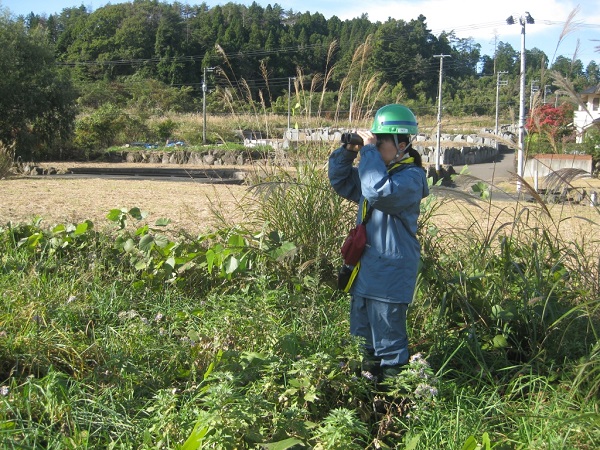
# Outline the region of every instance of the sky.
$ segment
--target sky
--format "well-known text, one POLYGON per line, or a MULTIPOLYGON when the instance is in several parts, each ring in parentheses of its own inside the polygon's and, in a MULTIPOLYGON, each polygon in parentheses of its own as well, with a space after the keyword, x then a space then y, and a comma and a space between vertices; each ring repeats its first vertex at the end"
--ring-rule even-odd
MULTIPOLYGON (((282 0, 274 1, 254 0, 261 6, 278 4, 286 10, 292 9, 296 12, 322 13, 326 18, 336 15, 342 20, 355 18, 367 14, 370 22, 385 21, 390 17, 407 21, 415 19, 421 14, 425 16, 428 27, 436 37, 443 31, 454 31, 458 38, 471 38, 480 45, 482 55, 493 56, 496 42, 508 43, 517 51, 521 50, 521 28, 517 19, 528 12, 535 22, 525 26, 526 48, 530 49, 535 47, 545 52, 551 63, 559 54, 571 59, 574 55, 583 62, 585 68, 591 59, 600 64, 600 0, 506 0, 496 1, 474 0, 383 0, 368 2, 361 0, 305 0, 301 2, 294 0, 282 0), (573 29, 563 37, 565 24, 572 12, 577 12, 571 22, 573 29), (511 15, 517 18, 516 24, 508 25, 505 20, 511 15)), ((25 15, 31 12, 42 15, 59 13, 65 8, 84 5, 92 11, 109 3, 122 3, 129 0, 0 0, 0 8, 7 8, 12 15, 25 15)), ((209 7, 228 2, 224 1, 205 0, 209 7)), ((202 0, 178 0, 192 5, 202 4, 202 0)), ((253 0, 232 0, 233 3, 251 5, 253 0)))

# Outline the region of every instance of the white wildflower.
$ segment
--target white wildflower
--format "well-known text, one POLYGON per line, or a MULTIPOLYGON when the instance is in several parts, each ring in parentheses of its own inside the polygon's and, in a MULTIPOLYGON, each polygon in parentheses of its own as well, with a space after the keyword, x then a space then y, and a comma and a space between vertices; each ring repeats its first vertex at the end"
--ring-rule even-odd
POLYGON ((436 396, 437 396, 438 392, 437 388, 425 383, 420 383, 416 388, 414 392, 415 397, 420 398, 432 398, 436 396))

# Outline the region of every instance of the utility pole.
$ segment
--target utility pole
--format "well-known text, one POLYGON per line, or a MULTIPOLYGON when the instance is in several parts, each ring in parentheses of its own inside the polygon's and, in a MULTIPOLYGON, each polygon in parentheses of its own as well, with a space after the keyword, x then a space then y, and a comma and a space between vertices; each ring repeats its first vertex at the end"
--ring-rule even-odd
POLYGON ((498 139, 497 139, 499 131, 499 90, 500 86, 506 86, 509 82, 506 80, 501 81, 500 79, 501 75, 509 73, 506 71, 502 71, 497 73, 497 77, 496 100, 496 107, 495 124, 496 146, 497 151, 498 149, 498 139))
POLYGON ((546 104, 546 96, 548 92, 550 92, 551 85, 545 85, 544 88, 543 103, 546 104))
POLYGON ((215 68, 213 67, 205 67, 203 71, 203 78, 202 87, 203 95, 202 99, 203 105, 203 128, 202 141, 204 146, 206 143, 206 130, 207 126, 206 113, 206 95, 207 89, 206 78, 207 72, 213 72, 215 68))
POLYGON ((287 128, 288 132, 290 129, 290 113, 291 95, 291 82, 292 80, 296 80, 296 77, 288 77, 288 109, 287 128))
POLYGON ((438 99, 437 131, 437 140, 435 160, 435 167, 436 173, 439 173, 440 169, 441 138, 441 129, 442 107, 442 91, 443 69, 443 61, 445 57, 449 57, 452 55, 439 54, 441 55, 433 55, 434 58, 440 58, 439 80, 438 99))
MULTIPOLYGON (((517 175, 522 178, 524 173, 523 169, 525 140, 525 75, 526 61, 525 44, 526 24, 533 24, 534 20, 528 12, 525 12, 518 20, 521 26, 521 53, 520 76, 520 96, 519 119, 519 143, 517 159, 517 175)), ((506 19, 507 24, 511 25, 516 23, 515 16, 511 16, 506 19)), ((519 178, 517 181, 517 192, 520 193, 521 189, 521 182, 519 178)))
POLYGON ((539 91, 538 80, 533 80, 531 81, 530 92, 530 106, 529 110, 532 111, 533 109, 533 105, 535 94, 539 91))

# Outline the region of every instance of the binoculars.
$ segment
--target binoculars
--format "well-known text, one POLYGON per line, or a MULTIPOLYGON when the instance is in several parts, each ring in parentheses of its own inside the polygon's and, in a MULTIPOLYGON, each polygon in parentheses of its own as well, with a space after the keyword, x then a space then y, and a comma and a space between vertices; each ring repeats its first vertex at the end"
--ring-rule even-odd
POLYGON ((364 145, 364 142, 361 136, 355 133, 347 132, 348 133, 343 133, 341 136, 341 140, 342 144, 360 145, 364 145))

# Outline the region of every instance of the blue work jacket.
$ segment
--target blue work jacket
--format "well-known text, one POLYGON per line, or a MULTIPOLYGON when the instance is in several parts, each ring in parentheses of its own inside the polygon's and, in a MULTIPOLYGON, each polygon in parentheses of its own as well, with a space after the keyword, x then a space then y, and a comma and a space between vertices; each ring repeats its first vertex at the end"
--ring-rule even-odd
POLYGON ((360 270, 350 292, 355 295, 391 303, 412 303, 420 259, 420 245, 416 236, 421 200, 429 194, 425 171, 421 168, 411 163, 404 164, 389 173, 385 164, 375 145, 365 145, 360 151, 360 160, 357 168, 352 164, 358 153, 340 147, 330 155, 328 173, 330 182, 333 188, 340 196, 359 204, 357 223, 361 222, 363 202, 365 198, 373 208, 371 217, 366 226, 367 234, 367 245, 360 261, 360 270))

